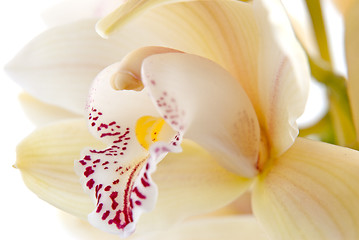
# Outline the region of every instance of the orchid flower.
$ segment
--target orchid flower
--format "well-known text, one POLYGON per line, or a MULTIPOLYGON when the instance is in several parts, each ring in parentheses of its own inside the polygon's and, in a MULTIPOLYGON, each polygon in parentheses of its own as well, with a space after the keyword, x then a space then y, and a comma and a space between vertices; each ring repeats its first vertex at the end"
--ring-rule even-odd
MULTIPOLYGON (((39 73, 29 68, 13 74, 17 78, 31 78, 31 84, 24 85, 35 95, 48 103, 80 113, 84 93, 78 90, 86 88, 87 81, 79 85, 79 78, 86 79, 104 64, 121 60, 102 71, 93 84, 87 108, 90 132, 100 140, 91 137, 82 120, 70 120, 42 127, 19 144, 17 165, 29 187, 41 197, 58 207, 84 219, 90 211, 89 221, 100 229, 123 236, 131 234, 137 224, 137 232, 165 228, 170 224, 221 208, 236 199, 246 191, 251 190, 254 215, 271 239, 358 239, 359 211, 356 207, 359 191, 354 185, 359 180, 357 159, 359 155, 357 151, 297 137, 298 131, 295 122, 302 112, 305 104, 309 74, 306 58, 295 38, 283 10, 277 1, 257 0, 253 4, 234 1, 191 1, 154 6, 147 10, 127 12, 125 24, 106 41, 96 37, 89 29, 93 21, 61 26, 32 43, 17 59, 25 59, 30 56, 44 65, 49 58, 53 60, 53 67, 61 70, 61 77, 46 68, 39 73), (81 160, 75 162, 76 172, 80 175, 83 188, 90 194, 95 207, 77 182, 72 166, 81 148, 90 146, 83 151, 81 160), (46 93, 33 81, 51 76, 46 93), (75 81, 63 85, 62 78, 71 75, 75 81), (69 45, 77 54, 69 61, 68 57, 69 45), (41 50, 48 46, 46 53, 40 51, 33 55, 34 49, 41 50), (82 75, 86 70, 93 70, 86 77, 82 75), (54 87, 62 84, 62 92, 54 87), (65 92, 69 98, 62 98, 65 92)), ((106 34, 106 21, 98 25, 106 34)))
MULTIPOLYGON (((95 80, 88 105, 89 125, 92 134, 110 145, 104 150, 84 150, 82 159, 75 166, 85 189, 93 198, 96 208, 89 216, 90 223, 106 231, 126 236, 133 232, 142 212, 154 209, 157 192, 156 186, 151 177, 157 163, 169 152, 179 152, 182 138, 190 139, 204 148, 225 168, 243 179, 237 179, 237 189, 248 189, 250 182, 252 189, 254 214, 273 238, 286 239, 300 236, 306 238, 352 237, 358 234, 354 228, 344 232, 342 226, 336 222, 336 218, 351 218, 354 226, 358 224, 358 216, 350 217, 348 208, 346 217, 329 206, 328 200, 343 210, 348 203, 330 191, 330 186, 325 187, 323 178, 348 175, 347 170, 329 174, 339 161, 328 156, 346 150, 303 139, 295 139, 297 134, 295 119, 302 113, 305 102, 309 75, 304 54, 297 44, 286 18, 277 17, 268 11, 268 3, 264 1, 254 2, 254 12, 261 37, 257 46, 259 59, 257 63, 258 75, 252 76, 216 59, 209 60, 210 56, 197 56, 190 53, 167 48, 143 48, 129 54, 120 62, 105 69, 95 80), (263 15, 282 32, 273 35, 263 15), (312 153, 314 149, 320 149, 321 154, 312 153), (292 47, 287 48, 284 43, 292 47)), ((240 3, 226 2, 214 7, 221 10, 232 4, 231 9, 235 9, 240 3)), ((192 6, 206 7, 208 12, 212 12, 212 3, 187 3, 192 6)), ((347 189, 344 193, 354 201, 357 191, 347 189)), ((105 30, 120 22, 110 15, 110 25, 105 30)), ((126 19, 132 19, 123 5, 119 10, 124 10, 126 19)), ((347 166, 357 166, 353 159, 346 162, 347 166)), ((197 17, 189 12, 186 17, 190 19, 197 17)), ((187 6, 182 3, 167 6, 187 6)), ((225 195, 225 190, 220 190, 220 195, 225 195)), ((225 14, 230 19, 230 11, 225 14)), ((354 171, 350 175, 357 177, 354 171)), ((230 45, 230 40, 225 44, 230 45)))
MULTIPOLYGON (((71 16, 72 11, 66 11, 66 23, 61 20, 61 10, 78 6, 72 1, 46 14, 45 19, 49 26, 56 26, 41 34, 27 45, 7 66, 7 70, 11 77, 24 88, 26 92, 20 96, 20 101, 29 117, 39 128, 20 143, 17 149, 17 161, 15 165, 21 171, 25 184, 42 199, 63 210, 84 219, 93 207, 91 202, 87 195, 83 193, 78 179, 73 170, 73 160, 79 158, 80 151, 86 146, 96 147, 100 148, 104 146, 93 138, 88 132, 85 121, 81 119, 86 98, 90 84, 97 72, 112 62, 120 60, 126 52, 146 45, 151 39, 140 40, 132 39, 132 33, 121 33, 115 39, 103 40, 94 31, 94 25, 99 12, 92 10, 98 6, 98 1, 94 1, 95 6, 91 5, 89 9, 81 8, 81 16, 94 19, 78 19, 78 15, 71 16), (68 22, 69 18, 74 22, 68 22)), ((219 201, 214 200, 202 208, 197 209, 189 199, 200 189, 206 192, 208 197, 213 197, 211 190, 215 185, 223 185, 226 179, 236 177, 222 168, 200 148, 189 144, 190 157, 184 150, 185 155, 179 154, 171 162, 171 156, 167 156, 166 164, 161 164, 154 175, 158 179, 156 184, 162 183, 161 188, 163 193, 170 191, 158 199, 162 208, 157 215, 157 221, 153 221, 154 217, 141 221, 144 230, 159 226, 165 227, 178 220, 207 211, 223 204, 209 205, 219 201), (197 160, 197 164, 186 168, 179 167, 186 157, 190 161, 197 160), (175 209, 166 196, 171 196, 176 202, 180 201, 183 208, 175 209), (177 175, 172 175, 169 179, 166 173, 176 168, 177 175), (206 175, 201 174, 191 175, 192 172, 200 173, 202 168, 206 169, 206 175), (177 186, 175 192, 171 191, 173 186, 177 186), (178 196, 177 191, 181 191, 181 197, 178 196), (171 188, 167 183, 167 179, 171 184, 171 188)), ((257 237, 258 229, 254 220, 244 226, 255 225, 253 235, 257 237)), ((222 231, 215 231, 213 236, 217 236, 222 231)), ((154 40, 159 43, 154 45, 160 45, 161 38, 154 40)), ((206 194, 202 193, 198 201, 206 194)))

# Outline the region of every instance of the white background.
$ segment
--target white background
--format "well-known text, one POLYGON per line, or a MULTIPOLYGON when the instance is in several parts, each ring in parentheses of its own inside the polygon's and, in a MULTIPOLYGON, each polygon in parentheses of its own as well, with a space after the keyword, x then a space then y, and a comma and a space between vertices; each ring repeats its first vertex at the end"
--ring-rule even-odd
MULTIPOLYGON (((50 239, 55 240, 59 239, 63 240, 80 239, 72 234, 64 224, 64 216, 60 211, 39 199, 35 194, 28 190, 22 181, 20 171, 12 167, 16 160, 15 150, 17 143, 31 132, 34 128, 23 113, 17 99, 18 95, 21 91, 19 87, 11 81, 1 69, 0 78, 0 151, 2 154, 0 156, 0 214, 1 222, 0 239, 7 240, 33 239, 40 240, 50 239)), ((0 5, 0 66, 3 67, 5 63, 10 61, 13 56, 29 41, 35 36, 45 29, 40 16, 40 12, 47 7, 55 3, 55 0, 13 0, 9 1, 1 0, 0 5)))
MULTIPOLYGON (((1 130, 0 134, 0 150, 1 154, 0 165, 0 188, 1 224, 0 239, 35 239, 39 240, 48 239, 56 240, 57 239, 83 239, 68 230, 68 226, 64 223, 64 214, 48 204, 37 198, 37 196, 27 189, 22 181, 20 172, 12 167, 16 160, 15 150, 17 143, 31 132, 34 128, 23 113, 17 99, 18 95, 21 91, 19 87, 9 79, 3 71, 0 71, 0 126, 1 130)), ((18 0, 6 1, 2 0, 0 4, 0 66, 4 66, 23 46, 35 36, 45 30, 45 26, 41 19, 41 11, 59 1, 51 0, 18 0)), ((317 114, 318 108, 307 109, 305 120, 317 114)), ((313 101, 322 101, 322 96, 314 87, 313 101)), ((73 219, 66 218, 67 225, 74 224, 73 219)), ((319 106, 311 104, 311 106, 319 106)))

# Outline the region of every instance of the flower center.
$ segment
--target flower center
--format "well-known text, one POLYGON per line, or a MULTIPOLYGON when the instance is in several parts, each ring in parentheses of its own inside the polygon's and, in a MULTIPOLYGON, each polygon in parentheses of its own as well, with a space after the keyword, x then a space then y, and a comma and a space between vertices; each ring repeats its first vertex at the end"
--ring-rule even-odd
POLYGON ((262 172, 267 166, 270 161, 270 148, 269 143, 267 139, 267 137, 264 131, 261 131, 260 142, 260 146, 259 153, 258 157, 257 166, 256 166, 259 172, 262 172))
POLYGON ((112 87, 116 90, 128 90, 141 91, 144 87, 141 81, 132 74, 129 72, 130 73, 122 72, 118 72, 112 76, 111 83, 112 87))
POLYGON ((162 134, 160 138, 160 134, 162 130, 165 125, 165 123, 164 119, 156 117, 150 116, 143 116, 137 120, 135 131, 138 142, 146 149, 148 150, 152 143, 157 142, 162 136, 162 134))

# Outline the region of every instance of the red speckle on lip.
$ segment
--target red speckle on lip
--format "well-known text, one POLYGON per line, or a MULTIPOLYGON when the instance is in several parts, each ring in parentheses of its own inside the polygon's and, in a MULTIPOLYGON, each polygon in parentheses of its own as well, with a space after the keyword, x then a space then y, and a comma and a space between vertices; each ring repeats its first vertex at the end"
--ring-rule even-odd
POLYGON ((100 184, 96 186, 95 189, 95 197, 98 198, 98 194, 103 185, 101 184, 100 184))
POLYGON ((84 165, 88 164, 83 160, 80 160, 79 163, 84 166, 84 165))
POLYGON ((94 173, 94 171, 90 165, 89 167, 87 167, 84 173, 85 176, 88 177, 92 174, 94 173))
POLYGON ((144 187, 149 187, 150 185, 147 181, 146 182, 144 178, 141 178, 141 182, 144 187))
POLYGON ((112 200, 112 204, 111 206, 113 210, 115 210, 119 204, 118 203, 116 200, 117 196, 118 196, 118 192, 115 191, 111 193, 110 198, 112 200))
POLYGON ((110 215, 110 211, 108 209, 102 216, 102 220, 106 220, 106 218, 110 215))
POLYGON ((133 191, 138 197, 142 199, 146 199, 146 196, 139 192, 138 188, 136 186, 133 190, 133 191))
POLYGON ((98 126, 97 131, 101 131, 103 128, 107 129, 108 127, 108 125, 103 123, 101 123, 99 127, 98 126))
POLYGON ((95 181, 92 179, 91 179, 87 182, 86 186, 90 189, 92 189, 94 185, 95 181))
POLYGON ((103 205, 103 203, 100 203, 97 208, 96 211, 97 213, 101 212, 103 205))

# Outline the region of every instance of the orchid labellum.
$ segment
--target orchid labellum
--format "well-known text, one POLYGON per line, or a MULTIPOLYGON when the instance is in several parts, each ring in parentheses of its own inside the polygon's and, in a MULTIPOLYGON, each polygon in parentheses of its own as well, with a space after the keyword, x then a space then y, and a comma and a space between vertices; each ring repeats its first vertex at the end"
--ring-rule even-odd
MULTIPOLYGON (((100 72, 92 84, 85 114, 90 132, 96 139, 90 137, 81 120, 70 120, 41 128, 19 146, 18 167, 26 166, 27 154, 37 148, 38 158, 45 163, 52 153, 35 144, 46 140, 56 151, 59 141, 63 153, 68 145, 74 148, 60 160, 54 160, 52 166, 53 175, 46 174, 35 181, 29 176, 37 174, 36 167, 24 167, 23 175, 28 185, 44 199, 73 214, 88 219, 92 225, 104 231, 126 237, 135 232, 139 233, 166 228, 172 224, 214 211, 227 205, 250 190, 254 215, 270 239, 359 239, 359 211, 356 207, 359 193, 355 185, 359 180, 359 153, 353 150, 297 137, 296 119, 302 114, 306 101, 310 76, 306 57, 294 35, 284 10, 278 1, 256 0, 251 3, 226 0, 222 1, 129 1, 99 22, 97 26, 102 35, 110 34, 106 40, 78 32, 84 42, 91 36, 87 47, 76 44, 79 58, 73 58, 73 72, 81 76, 78 67, 109 65, 100 72), (75 164, 75 170, 86 193, 82 192, 72 168, 73 160, 85 145, 75 164), (53 191, 43 192, 38 181, 49 182, 53 191), (53 177, 69 180, 67 188, 60 187, 53 177), (54 166, 66 169, 67 178, 54 166)), ((79 108, 85 101, 72 95, 69 99, 52 98, 50 103, 81 113, 79 108), (72 100, 77 103, 67 107, 72 100)), ((72 25, 72 30, 68 31, 69 26, 62 28, 62 34, 89 27, 83 22, 72 25)), ((35 90, 40 99, 48 99, 51 92, 43 93, 35 90)), ((76 93, 78 88, 69 87, 68 91, 76 93)), ((81 39, 67 38, 68 43, 81 39)), ((65 64, 57 62, 60 70, 65 64)), ((81 82, 88 87, 90 82, 81 82)), ((37 165, 46 168, 46 163, 37 165)), ((214 228, 208 231, 222 231, 214 228)))

